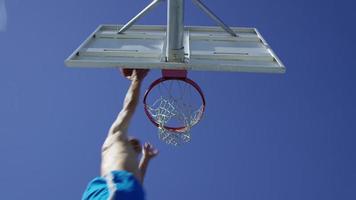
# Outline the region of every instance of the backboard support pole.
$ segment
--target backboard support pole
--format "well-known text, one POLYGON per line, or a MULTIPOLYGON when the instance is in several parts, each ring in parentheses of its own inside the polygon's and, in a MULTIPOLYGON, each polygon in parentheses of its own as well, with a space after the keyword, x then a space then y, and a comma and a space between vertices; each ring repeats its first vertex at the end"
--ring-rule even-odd
POLYGON ((199 0, 192 0, 197 6, 198 7, 204 12, 220 26, 232 36, 235 37, 237 37, 236 33, 230 28, 216 15, 204 4, 199 0))
POLYGON ((167 41, 166 54, 166 61, 169 62, 184 62, 184 6, 184 0, 168 0, 167 11, 167 38, 166 43, 167 41))
POLYGON ((133 18, 118 31, 118 34, 122 34, 123 33, 127 30, 133 25, 141 18, 156 7, 162 0, 154 0, 138 14, 133 18))
MULTIPOLYGON (((171 28, 176 31, 181 29, 180 25, 182 24, 182 28, 184 33, 184 0, 168 0, 167 13, 168 18, 167 21, 167 32, 171 28)), ((199 8, 205 13, 222 28, 232 36, 237 37, 236 33, 228 26, 216 15, 200 0, 192 0, 196 5, 199 8)), ((154 8, 159 3, 164 0, 153 0, 149 5, 133 18, 118 31, 118 34, 122 34, 138 21, 141 18, 154 8)), ((173 58, 171 56, 167 56, 168 60, 173 58)), ((179 31, 176 35, 182 34, 179 31)), ((180 39, 178 38, 178 43, 180 39)), ((167 42, 168 44, 168 39, 167 42)))

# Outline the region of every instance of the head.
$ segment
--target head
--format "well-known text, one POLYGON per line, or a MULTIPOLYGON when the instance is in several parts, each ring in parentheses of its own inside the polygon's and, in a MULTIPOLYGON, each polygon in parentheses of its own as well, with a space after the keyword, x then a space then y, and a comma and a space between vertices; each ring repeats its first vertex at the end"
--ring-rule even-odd
POLYGON ((129 142, 130 144, 133 148, 136 153, 139 154, 142 152, 142 147, 140 141, 141 140, 137 140, 139 139, 133 137, 129 137, 129 142))

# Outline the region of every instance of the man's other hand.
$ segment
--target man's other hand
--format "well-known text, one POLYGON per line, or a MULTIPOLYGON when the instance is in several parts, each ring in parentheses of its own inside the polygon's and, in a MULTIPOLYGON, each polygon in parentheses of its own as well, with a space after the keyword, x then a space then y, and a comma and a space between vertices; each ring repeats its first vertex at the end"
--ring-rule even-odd
POLYGON ((151 144, 147 142, 143 145, 142 154, 143 152, 143 157, 147 159, 149 159, 153 158, 159 154, 159 151, 151 144))

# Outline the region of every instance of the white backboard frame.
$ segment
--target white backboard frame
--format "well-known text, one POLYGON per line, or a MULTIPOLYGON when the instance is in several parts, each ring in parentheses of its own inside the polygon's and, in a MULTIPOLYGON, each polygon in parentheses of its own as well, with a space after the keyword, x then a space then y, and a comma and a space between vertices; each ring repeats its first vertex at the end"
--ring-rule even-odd
POLYGON ((258 31, 256 28, 246 28, 236 27, 230 28, 238 35, 234 38, 219 27, 185 27, 184 38, 184 62, 166 62, 166 26, 154 25, 135 25, 122 34, 116 34, 123 25, 101 25, 66 59, 65 64, 70 67, 113 67, 136 68, 165 69, 179 69, 209 71, 225 71, 271 73, 285 73, 285 67, 258 31))

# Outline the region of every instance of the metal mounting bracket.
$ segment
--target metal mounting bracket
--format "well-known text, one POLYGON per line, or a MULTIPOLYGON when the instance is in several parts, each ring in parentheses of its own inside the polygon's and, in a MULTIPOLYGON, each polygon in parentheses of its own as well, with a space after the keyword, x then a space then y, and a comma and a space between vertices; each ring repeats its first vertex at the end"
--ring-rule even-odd
MULTIPOLYGON (((167 0, 167 25, 166 54, 166 62, 184 62, 184 0, 167 0)), ((216 15, 205 5, 199 0, 192 0, 198 8, 199 8, 205 13, 223 29, 233 37, 237 37, 236 33, 230 28, 216 15)), ((118 32, 118 34, 122 34, 138 21, 141 18, 145 15, 161 2, 164 0, 154 0, 138 14, 122 27, 118 32)))
POLYGON ((199 8, 205 13, 220 26, 233 37, 237 37, 236 33, 228 26, 216 15, 204 4, 199 0, 192 0, 198 8, 199 8))
POLYGON ((124 33, 127 30, 133 25, 141 18, 156 7, 159 3, 163 1, 164 0, 154 0, 138 14, 122 27, 118 32, 118 34, 124 33))

